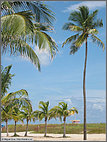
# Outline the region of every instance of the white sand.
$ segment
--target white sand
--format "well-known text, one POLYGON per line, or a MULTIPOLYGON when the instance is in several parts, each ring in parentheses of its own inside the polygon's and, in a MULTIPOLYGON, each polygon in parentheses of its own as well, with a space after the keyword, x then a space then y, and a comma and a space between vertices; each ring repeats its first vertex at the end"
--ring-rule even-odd
MULTIPOLYGON (((67 137, 65 138, 61 137, 64 135, 62 134, 47 134, 48 137, 44 137, 44 134, 35 134, 28 132, 28 137, 24 137, 25 132, 17 132, 17 133, 20 137, 17 138, 28 138, 32 139, 31 138, 36 141, 83 141, 83 134, 66 134, 67 137)), ((106 134, 87 134, 87 141, 106 141, 106 134)), ((6 133, 1 133, 1 138, 8 138, 14 135, 12 134, 14 133, 9 133, 9 137, 6 137, 6 133)))

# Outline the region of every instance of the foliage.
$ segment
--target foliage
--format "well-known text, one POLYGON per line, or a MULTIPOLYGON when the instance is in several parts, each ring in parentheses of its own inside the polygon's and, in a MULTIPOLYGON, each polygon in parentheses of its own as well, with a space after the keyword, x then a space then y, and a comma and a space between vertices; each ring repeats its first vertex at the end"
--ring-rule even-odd
POLYGON ((45 102, 41 101, 39 103, 39 109, 40 109, 42 110, 38 110, 34 111, 35 117, 41 121, 43 118, 48 119, 49 117, 49 113, 48 109, 49 105, 49 101, 45 102))
MULTIPOLYGON (((106 133, 106 124, 104 123, 91 123, 87 124, 87 133, 90 134, 99 134, 106 133)), ((66 126, 66 133, 69 134, 82 134, 83 132, 83 124, 75 124, 67 123, 66 126)), ((63 124, 48 124, 47 127, 47 133, 62 134, 63 134, 63 124)), ((43 124, 29 124, 29 131, 34 131, 30 133, 44 133, 44 131, 45 125, 43 124)), ((17 124, 17 132, 25 132, 26 127, 25 123, 24 125, 20 124, 17 124)), ((14 125, 9 125, 8 128, 9 128, 9 132, 14 132, 14 125)), ((3 131, 4 132, 6 132, 5 128, 3 131)))
POLYGON ((70 109, 68 109, 68 107, 67 103, 63 102, 60 102, 58 106, 53 107, 50 111, 50 115, 49 119, 54 118, 52 117, 57 118, 57 116, 60 120, 61 122, 62 120, 62 116, 64 121, 65 121, 66 117, 73 115, 74 113, 78 113, 77 109, 74 107, 73 107, 70 109))
POLYGON ((103 48, 104 51, 105 46, 104 48, 104 43, 97 37, 98 31, 97 29, 100 27, 104 26, 103 25, 102 19, 97 19, 96 21, 97 13, 98 15, 98 10, 96 10, 91 13, 89 13, 89 11, 88 7, 84 6, 81 6, 77 9, 80 11, 75 11, 71 12, 69 17, 68 20, 72 22, 66 23, 65 24, 63 27, 64 30, 68 30, 76 33, 77 34, 73 35, 66 39, 62 46, 62 47, 66 44, 70 44, 71 42, 70 50, 70 54, 73 54, 79 50, 79 49, 86 40, 88 36, 93 42, 94 42, 98 44, 99 46, 103 48))
POLYGON ((40 48, 47 48, 49 51, 52 58, 56 54, 57 48, 57 46, 55 42, 46 32, 51 30, 52 32, 53 30, 53 28, 51 28, 51 20, 54 20, 53 12, 52 11, 48 9, 46 5, 41 3, 42 2, 19 2, 21 1, 13 2, 9 2, 5 1, 7 2, 2 2, 1 7, 2 5, 2 11, 1 16, 2 14, 1 21, 1 44, 2 54, 7 52, 13 55, 20 55, 28 58, 38 69, 40 72, 40 62, 38 57, 35 51, 35 48, 34 49, 31 47, 36 47, 37 46, 40 48), (44 26, 39 26, 39 28, 38 29, 38 25, 41 25, 41 18, 45 20, 44 24, 42 24, 44 26), (35 17, 35 13, 36 15, 36 20, 35 17))
POLYGON ((15 75, 10 73, 10 72, 12 65, 10 65, 4 68, 3 67, 2 65, 1 68, 1 98, 6 94, 9 88, 9 87, 11 84, 12 77, 15 75))

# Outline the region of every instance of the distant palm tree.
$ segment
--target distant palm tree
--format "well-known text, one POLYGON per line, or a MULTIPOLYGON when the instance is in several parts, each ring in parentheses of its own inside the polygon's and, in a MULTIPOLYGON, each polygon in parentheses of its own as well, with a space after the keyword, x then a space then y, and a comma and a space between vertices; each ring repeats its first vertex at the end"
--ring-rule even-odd
POLYGON ((43 28, 41 31, 41 28, 36 27, 37 23, 41 24, 41 19, 42 17, 45 21, 44 22, 44 27, 48 25, 48 30, 46 31, 53 31, 53 29, 50 24, 52 19, 53 21, 54 19, 53 12, 46 7, 46 5, 42 4, 39 2, 22 2, 19 1, 15 2, 2 2, 1 26, 1 34, 2 44, 1 45, 2 53, 10 52, 8 53, 15 55, 19 55, 24 56, 31 60, 31 61, 40 71, 40 64, 38 56, 29 44, 33 44, 31 45, 34 46, 34 44, 40 48, 44 48, 49 50, 52 58, 55 54, 57 49, 57 46, 54 40, 46 33, 45 32, 43 28), (35 12, 37 17, 35 21, 35 12), (23 8, 24 6, 24 10, 23 8))
POLYGON ((8 120, 10 119, 14 119, 15 121, 15 136, 16 134, 16 122, 19 120, 21 120, 20 110, 19 110, 22 105, 27 105, 28 99, 27 100, 28 95, 27 91, 23 89, 15 92, 13 92, 8 94, 3 97, 2 96, 1 103, 1 109, 2 121, 5 121, 6 123, 6 127, 7 135, 8 137, 8 120))
POLYGON ((22 115, 23 117, 23 112, 21 111, 23 107, 29 108, 31 104, 30 105, 30 100, 28 98, 28 94, 26 90, 24 91, 26 91, 25 95, 24 93, 22 97, 20 94, 19 98, 17 95, 17 98, 14 99, 13 104, 12 115, 12 119, 13 119, 15 123, 14 136, 17 136, 16 131, 16 123, 19 121, 23 122, 23 118, 22 115))
POLYGON ((63 43, 62 48, 65 44, 70 43, 71 43, 70 50, 71 48, 70 54, 73 54, 79 50, 83 43, 85 43, 86 48, 85 49, 85 62, 84 66, 83 81, 83 89, 84 105, 84 140, 86 140, 87 139, 86 134, 86 95, 85 84, 86 72, 87 56, 87 45, 88 39, 90 39, 91 38, 93 42, 95 42, 104 49, 104 43, 96 36, 98 33, 97 27, 98 28, 103 26, 102 18, 101 20, 99 19, 96 20, 97 16, 98 10, 96 10, 92 13, 90 15, 89 10, 90 9, 86 6, 81 6, 77 9, 80 11, 75 11, 71 12, 69 17, 68 20, 72 21, 70 22, 65 24, 63 27, 64 30, 68 30, 70 31, 77 32, 77 34, 73 35, 66 39, 67 40, 63 43))
POLYGON ((70 109, 68 109, 68 107, 67 103, 63 102, 60 102, 58 106, 53 107, 50 111, 50 115, 49 119, 53 117, 55 117, 53 118, 59 117, 60 121, 62 121, 62 117, 63 117, 64 125, 64 132, 63 137, 67 136, 66 135, 66 121, 67 117, 74 114, 74 113, 78 113, 77 109, 74 107, 73 107, 70 109))
POLYGON ((22 106, 21 111, 21 118, 22 120, 26 119, 27 124, 26 125, 26 129, 25 136, 27 136, 28 128, 28 122, 31 121, 32 118, 34 122, 35 120, 34 115, 31 103, 32 102, 28 101, 28 106, 22 106))
POLYGON ((41 109, 41 111, 36 110, 35 112, 34 110, 35 117, 39 119, 41 121, 44 117, 45 121, 45 132, 44 137, 46 137, 47 131, 47 121, 49 117, 50 114, 48 109, 49 105, 49 101, 45 102, 41 101, 39 103, 39 109, 41 109))
POLYGON ((8 137, 8 120, 9 120, 13 119, 11 118, 11 114, 12 108, 11 110, 12 104, 10 104, 10 105, 2 107, 1 105, 1 120, 2 122, 6 122, 6 131, 8 137))

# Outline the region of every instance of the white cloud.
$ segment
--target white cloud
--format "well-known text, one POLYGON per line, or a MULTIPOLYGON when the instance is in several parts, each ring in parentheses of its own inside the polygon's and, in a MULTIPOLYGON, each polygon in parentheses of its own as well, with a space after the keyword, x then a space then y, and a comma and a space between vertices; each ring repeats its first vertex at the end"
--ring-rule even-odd
POLYGON ((87 102, 96 103, 106 103, 106 99, 102 98, 95 98, 93 99, 88 99, 87 102))
MULTIPOLYGON (((38 57, 40 61, 40 64, 45 66, 50 64, 52 62, 49 50, 48 45, 47 48, 43 49, 40 49, 36 46, 34 50, 38 57)), ((15 61, 13 62, 18 62, 21 61, 19 62, 28 61, 26 62, 30 61, 31 62, 30 58, 25 56, 25 55, 22 56, 20 55, 16 56, 12 56, 12 58, 9 56, 4 57, 4 60, 8 62, 15 61)))
POLYGON ((93 109, 100 110, 98 111, 103 111, 104 109, 102 105, 100 104, 93 104, 93 109))
POLYGON ((69 12, 73 10, 78 10, 76 9, 80 6, 84 6, 82 5, 87 6, 88 6, 90 10, 97 8, 105 7, 106 6, 106 2, 104 1, 86 1, 76 4, 70 6, 66 8, 63 12, 69 12))
POLYGON ((72 104, 71 99, 67 98, 68 99, 64 99, 65 102, 71 104, 72 104))
POLYGON ((48 48, 46 49, 47 48, 43 49, 39 49, 36 45, 35 50, 36 54, 37 54, 40 61, 40 64, 45 66, 50 64, 51 62, 50 54, 48 48))

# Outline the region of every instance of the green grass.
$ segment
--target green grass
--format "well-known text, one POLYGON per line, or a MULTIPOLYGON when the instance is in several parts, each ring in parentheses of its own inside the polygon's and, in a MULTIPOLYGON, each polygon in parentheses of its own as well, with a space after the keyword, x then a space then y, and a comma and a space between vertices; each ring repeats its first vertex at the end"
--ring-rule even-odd
MULTIPOLYGON (((90 123, 92 124, 87 124, 87 133, 90 134, 97 134, 106 133, 106 124, 104 123, 95 123, 97 124, 93 123, 94 124, 90 123)), ((82 134, 83 132, 83 124, 66 124, 66 133, 69 134, 82 134)), ((63 134, 63 128, 64 130, 63 124, 48 124, 47 127, 47 133, 62 134, 63 134)), ((45 128, 44 126, 46 125, 42 124, 37 125, 29 124, 28 131, 34 131, 31 133, 44 133, 45 128)), ((26 125, 22 126, 21 124, 17 124, 17 129, 16 127, 17 132, 22 132, 26 130, 26 125)), ((14 125, 9 125, 8 128, 9 132, 14 132, 14 125)), ((3 131, 4 132, 6 132, 5 128, 3 131)))

